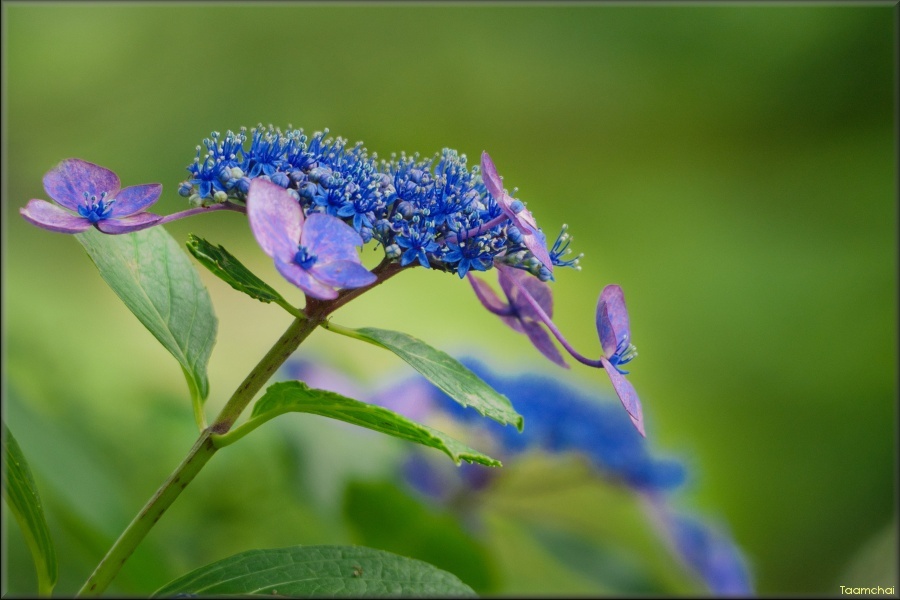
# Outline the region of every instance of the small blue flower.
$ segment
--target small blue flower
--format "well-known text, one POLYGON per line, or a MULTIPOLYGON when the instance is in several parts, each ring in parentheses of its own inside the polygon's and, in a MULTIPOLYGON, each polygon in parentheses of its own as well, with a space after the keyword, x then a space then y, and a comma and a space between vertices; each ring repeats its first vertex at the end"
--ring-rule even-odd
POLYGON ((477 238, 460 240, 459 244, 447 242, 448 251, 443 256, 443 261, 451 266, 455 264, 457 273, 460 278, 466 277, 470 270, 485 271, 491 267, 493 262, 493 255, 489 249, 489 245, 477 238))
POLYGON ((549 252, 550 258, 554 266, 565 267, 571 267, 577 270, 582 270, 578 263, 584 254, 579 254, 574 257, 569 259, 563 258, 567 255, 573 253, 569 247, 572 239, 571 235, 567 233, 568 225, 564 224, 558 236, 549 252))
POLYGON ((250 149, 243 153, 244 159, 240 166, 250 179, 264 175, 272 178, 283 166, 286 153, 290 144, 289 140, 281 134, 280 130, 274 129, 271 125, 267 128, 263 128, 261 124, 251 132, 251 144, 250 149))
POLYGON ((406 233, 395 237, 395 241, 400 247, 405 249, 400 258, 401 266, 406 266, 416 261, 422 266, 426 268, 431 268, 427 254, 435 252, 441 247, 434 241, 434 229, 429 227, 423 231, 408 226, 406 233))

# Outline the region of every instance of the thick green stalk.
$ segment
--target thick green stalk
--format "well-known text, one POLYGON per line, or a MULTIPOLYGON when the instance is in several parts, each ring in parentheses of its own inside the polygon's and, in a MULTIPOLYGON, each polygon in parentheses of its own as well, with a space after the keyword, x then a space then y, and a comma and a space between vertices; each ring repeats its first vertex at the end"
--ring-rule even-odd
POLYGON ((123 532, 86 582, 77 595, 87 597, 99 596, 119 572, 123 564, 165 511, 217 450, 210 438, 210 433, 208 429, 202 433, 185 459, 153 496, 123 532))
POLYGON ((204 430, 185 459, 156 492, 116 541, 78 593, 82 597, 99 596, 116 576, 124 563, 162 515, 218 449, 210 438, 213 433, 226 433, 253 397, 277 369, 318 325, 318 320, 297 318, 251 372, 235 392, 213 425, 204 430))
POLYGON ((308 336, 335 310, 403 270, 398 263, 385 260, 372 271, 377 277, 376 281, 368 286, 343 291, 333 300, 324 301, 307 298, 306 311, 288 310, 298 317, 249 374, 228 401, 212 425, 203 431, 186 458, 157 491, 123 532, 78 593, 80 597, 99 596, 108 586, 118 573, 124 563, 162 515, 218 449, 211 436, 218 436, 228 432, 256 394, 308 336))
POLYGON ((321 322, 321 318, 317 317, 297 318, 254 369, 248 375, 223 408, 209 429, 213 434, 224 434, 229 430, 252 399, 278 369, 321 322))

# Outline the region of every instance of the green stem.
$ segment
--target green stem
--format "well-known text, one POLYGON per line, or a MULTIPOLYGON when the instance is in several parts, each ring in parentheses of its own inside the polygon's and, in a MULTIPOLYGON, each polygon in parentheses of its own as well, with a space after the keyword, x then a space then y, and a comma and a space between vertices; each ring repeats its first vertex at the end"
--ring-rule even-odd
POLYGON ((273 411, 261 416, 254 417, 225 434, 214 434, 210 437, 218 450, 232 444, 245 436, 260 426, 276 417, 291 411, 285 410, 283 411, 273 411))
POLYGON ((231 398, 214 424, 203 431, 186 458, 156 492, 116 541, 78 593, 81 598, 99 596, 116 576, 124 563, 158 520, 218 449, 210 437, 215 433, 225 433, 253 397, 277 369, 318 325, 318 320, 297 318, 251 372, 231 398))
POLYGON ((322 321, 323 317, 310 317, 296 319, 264 357, 245 379, 226 404, 210 428, 211 432, 219 435, 227 433, 255 395, 277 370, 322 321))
POLYGON ((217 450, 210 438, 210 432, 207 430, 202 433, 185 459, 147 503, 123 532, 76 595, 84 597, 99 596, 106 588, 118 573, 123 564, 161 516, 217 450))
MULTIPOLYGON (((99 596, 116 576, 124 563, 158 520, 218 449, 215 439, 221 440, 256 394, 274 373, 318 326, 326 322, 328 315, 353 299, 403 270, 399 264, 386 259, 372 271, 378 278, 369 286, 341 291, 336 299, 324 301, 307 298, 307 305, 304 312, 291 307, 289 311, 298 317, 248 375, 225 405, 213 424, 204 430, 185 459, 156 492, 116 541, 78 593, 79 598, 99 596)), ((248 433, 255 425, 239 436, 220 445, 226 445, 248 433)), ((195 417, 201 422, 202 410, 198 418, 195 405, 195 417)))
POLYGON ((355 339, 367 342, 371 344, 377 345, 379 344, 373 342, 371 339, 361 335, 354 329, 344 327, 335 323, 330 321, 322 323, 322 327, 330 331, 355 339))

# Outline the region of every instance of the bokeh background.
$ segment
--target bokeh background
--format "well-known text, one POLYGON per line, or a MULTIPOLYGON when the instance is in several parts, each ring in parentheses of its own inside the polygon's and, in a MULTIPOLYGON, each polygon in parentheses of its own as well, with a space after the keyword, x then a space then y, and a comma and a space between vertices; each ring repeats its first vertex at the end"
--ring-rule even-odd
MULTIPOLYGON (((385 4, 4 4, 4 416, 31 461, 61 557, 59 594, 73 594, 126 523, 190 448, 195 432, 181 370, 104 284, 75 239, 30 227, 16 213, 29 199, 45 197, 40 177, 62 158, 79 157, 111 167, 126 185, 158 181, 165 185, 159 213, 186 207, 176 191, 198 143, 211 132, 269 123, 332 131, 385 156, 402 151, 431 155, 448 145, 476 160, 485 148, 551 237, 567 222, 584 270, 559 272, 555 286, 557 322, 576 347, 589 354, 600 351, 593 323, 596 298, 603 285, 616 282, 626 291, 638 357, 630 377, 641 395, 654 448, 686 459, 693 476, 681 506, 724 522, 749 557, 759 593, 838 594, 840 586, 896 583, 897 219, 894 122, 894 7, 889 5, 726 5, 722 6, 385 4)), ((357 543, 390 537, 390 529, 364 534, 348 515, 347 488, 390 479, 390 458, 404 447, 311 418, 285 417, 215 459, 163 519, 110 589, 145 594, 188 570, 243 549, 309 543, 357 543)), ((582 366, 562 373, 480 307, 468 286, 453 276, 416 269, 343 309, 334 317, 342 324, 400 329, 456 354, 476 354, 501 369, 541 371, 610 393, 605 376, 582 366)), ((203 271, 221 323, 210 365, 212 415, 291 319, 278 308, 252 301, 203 271)), ((613 592, 538 546, 497 509, 477 538, 492 559, 489 591, 545 594, 613 592)), ((191 232, 223 245, 290 298, 300 299, 255 246, 242 216, 229 213, 184 220, 166 227, 180 241, 191 232)), ((342 368, 366 385, 410 372, 389 354, 321 331, 299 353, 342 368)), ((590 496, 564 497, 549 491, 527 510, 549 523, 578 514, 583 524, 609 516, 590 496)), ((34 575, 15 522, 8 520, 5 576, 10 594, 34 593, 34 575)))

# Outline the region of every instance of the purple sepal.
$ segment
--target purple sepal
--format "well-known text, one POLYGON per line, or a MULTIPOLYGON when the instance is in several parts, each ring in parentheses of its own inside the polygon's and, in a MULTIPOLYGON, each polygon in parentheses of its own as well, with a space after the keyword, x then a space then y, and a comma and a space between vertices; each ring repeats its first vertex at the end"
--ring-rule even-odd
POLYGON ((287 262, 276 256, 274 259, 277 270, 290 282, 301 289, 309 296, 322 300, 330 300, 337 297, 337 291, 330 287, 318 281, 308 272, 294 262, 287 262))
POLYGON ((630 382, 604 357, 600 359, 606 372, 610 379, 616 393, 622 403, 635 427, 642 436, 646 437, 643 420, 642 407, 636 391, 630 382))
POLYGON ((143 184, 145 185, 130 186, 121 190, 114 196, 115 202, 112 206, 110 214, 110 218, 119 218, 135 214, 154 203, 160 197, 162 190, 162 184, 143 184))
POLYGON ((290 264, 297 250, 304 221, 302 210, 297 202, 283 188, 261 179, 254 179, 251 183, 247 201, 247 213, 251 230, 260 246, 267 255, 273 258, 279 257, 290 264))
POLYGON ((502 265, 497 265, 498 275, 500 285, 517 314, 524 318, 540 321, 541 317, 528 301, 522 297, 522 292, 513 280, 520 284, 537 303, 546 315, 552 318, 553 314, 553 306, 552 291, 549 285, 541 281, 526 271, 502 265))
POLYGON ((79 233, 85 231, 92 226, 87 219, 72 214, 44 200, 31 199, 25 207, 19 209, 20 214, 29 222, 44 229, 62 233, 79 233))
POLYGON ((570 368, 544 328, 544 319, 525 297, 526 293, 538 304, 548 318, 552 315, 552 292, 548 285, 522 270, 497 264, 500 285, 508 302, 504 303, 486 283, 475 278, 470 273, 466 275, 479 300, 486 309, 499 316, 512 329, 527 336, 537 350, 552 362, 564 368, 570 368))
POLYGON ((517 212, 512 206, 514 201, 502 187, 502 181, 491 158, 487 152, 483 152, 481 162, 482 178, 486 187, 503 212, 523 234, 523 244, 552 274, 553 264, 546 245, 546 237, 540 229, 530 211, 522 205, 517 212))
POLYGON ((490 286, 486 283, 473 276, 470 272, 466 274, 467 279, 472 286, 477 297, 484 307, 491 313, 504 317, 512 314, 512 308, 507 304, 503 303, 490 286))
POLYGON ((253 233, 264 252, 275 260, 276 267, 285 278, 313 298, 328 300, 338 297, 335 288, 358 288, 375 282, 377 277, 362 266, 356 248, 363 243, 359 235, 348 225, 336 217, 317 212, 304 219, 302 207, 285 188, 261 179, 253 179, 247 198, 247 213, 253 233))
POLYGON ((121 234, 133 232, 145 229, 153 226, 160 221, 163 217, 155 214, 143 212, 127 216, 99 221, 95 226, 101 231, 108 234, 121 234))
POLYGON ((533 345, 547 358, 552 362, 563 368, 570 368, 559 351, 549 335, 539 322, 532 321, 522 321, 521 326, 533 345))
POLYGON ((363 246, 363 241, 357 232, 349 225, 337 218, 323 213, 313 213, 307 217, 306 221, 303 225, 300 237, 300 244, 307 247, 315 254, 319 256, 327 256, 330 261, 350 261, 358 264, 360 261, 356 248, 363 246))
POLYGON ((114 198, 120 187, 120 181, 118 177, 113 171, 89 162, 79 159, 65 159, 43 177, 44 189, 49 196, 60 205, 73 211, 77 211, 84 203, 84 193, 99 198, 105 192, 109 198, 114 198))
POLYGON ((365 286, 375 282, 377 277, 360 264, 350 260, 339 260, 323 264, 316 264, 309 271, 316 279, 325 284, 336 287, 353 288, 365 286))
POLYGON ((630 325, 623 292, 619 285, 608 285, 603 290, 598 301, 596 316, 596 325, 605 356, 610 359, 622 343, 626 346, 630 343, 630 325))
POLYGON ((493 162, 488 153, 484 151, 481 158, 482 177, 488 191, 495 200, 503 197, 505 193, 502 185, 502 181, 493 162))

